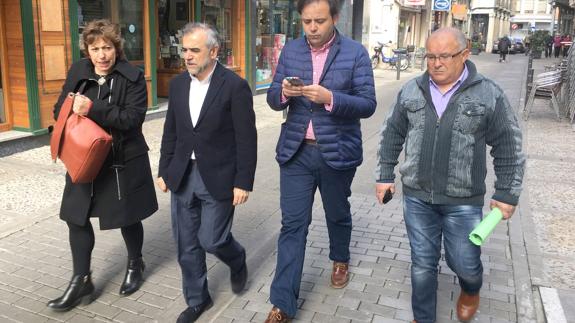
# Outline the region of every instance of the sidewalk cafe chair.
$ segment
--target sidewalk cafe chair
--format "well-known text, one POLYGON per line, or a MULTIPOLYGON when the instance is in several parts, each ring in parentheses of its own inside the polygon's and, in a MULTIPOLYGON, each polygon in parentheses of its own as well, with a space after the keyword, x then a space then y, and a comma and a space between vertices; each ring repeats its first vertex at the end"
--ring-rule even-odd
POLYGON ((562 78, 561 70, 555 70, 557 71, 545 72, 536 76, 527 101, 524 107, 523 114, 524 120, 528 120, 535 98, 546 99, 550 99, 554 111, 558 120, 560 120, 559 105, 557 98, 561 88, 562 78))

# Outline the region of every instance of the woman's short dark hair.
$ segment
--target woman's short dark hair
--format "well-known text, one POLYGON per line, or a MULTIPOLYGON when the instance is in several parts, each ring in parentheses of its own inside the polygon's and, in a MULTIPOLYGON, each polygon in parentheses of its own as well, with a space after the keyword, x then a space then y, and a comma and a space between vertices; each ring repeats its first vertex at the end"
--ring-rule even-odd
POLYGON ((88 22, 83 31, 82 36, 82 42, 84 53, 89 57, 88 47, 99 39, 101 38, 112 43, 115 48, 117 58, 124 59, 123 44, 123 40, 121 36, 119 25, 111 22, 107 19, 99 19, 88 22))
POLYGON ((330 13, 331 17, 334 17, 338 15, 340 11, 341 4, 341 0, 298 0, 297 5, 297 10, 300 15, 305 7, 311 3, 315 2, 326 1, 328 4, 330 9, 330 13))

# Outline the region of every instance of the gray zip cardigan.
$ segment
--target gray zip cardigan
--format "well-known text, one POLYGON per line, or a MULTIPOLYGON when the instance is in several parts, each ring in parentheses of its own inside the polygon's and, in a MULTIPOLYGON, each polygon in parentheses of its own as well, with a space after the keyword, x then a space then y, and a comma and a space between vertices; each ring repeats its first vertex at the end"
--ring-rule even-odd
POLYGON ((405 195, 412 196, 433 204, 468 205, 483 205, 485 192, 486 162, 486 146, 490 145, 496 178, 494 200, 513 205, 518 203, 525 166, 525 159, 522 149, 522 136, 516 115, 501 88, 494 82, 478 73, 474 64, 467 60, 468 77, 451 98, 442 117, 438 118, 429 90, 429 76, 427 72, 407 83, 399 93, 382 128, 378 152, 378 163, 376 171, 376 181, 380 183, 394 183, 394 168, 398 163, 398 157, 405 143, 405 159, 399 169, 405 195))

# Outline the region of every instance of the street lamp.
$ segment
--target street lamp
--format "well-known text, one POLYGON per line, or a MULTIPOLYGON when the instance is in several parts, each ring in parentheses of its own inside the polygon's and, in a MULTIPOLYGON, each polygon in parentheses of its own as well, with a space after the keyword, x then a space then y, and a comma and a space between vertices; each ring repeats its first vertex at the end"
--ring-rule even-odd
POLYGON ((554 35, 555 31, 555 23, 556 3, 557 2, 553 1, 551 3, 552 10, 551 11, 552 16, 551 27, 551 32, 550 30, 551 35, 554 35))

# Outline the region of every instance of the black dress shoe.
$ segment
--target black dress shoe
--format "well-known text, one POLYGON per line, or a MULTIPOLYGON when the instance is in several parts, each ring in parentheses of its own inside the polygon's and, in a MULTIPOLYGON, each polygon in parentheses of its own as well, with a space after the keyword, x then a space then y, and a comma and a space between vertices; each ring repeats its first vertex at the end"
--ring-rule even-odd
POLYGON ((195 322, 201 315, 204 312, 213 306, 213 304, 212 300, 209 296, 208 299, 202 303, 198 305, 191 307, 189 307, 181 313, 177 319, 177 323, 186 323, 195 322))
POLYGON ((92 294, 94 290, 94 286, 91 280, 91 274, 86 275, 74 275, 71 280, 68 287, 62 296, 56 299, 49 301, 47 305, 50 308, 55 311, 67 311, 82 303, 86 305, 92 301, 92 294))
POLYGON ((129 260, 128 263, 124 279, 120 289, 120 295, 125 296, 129 295, 137 291, 141 286, 143 282, 143 273, 145 266, 142 257, 137 258, 129 260))
POLYGON ((248 274, 247 268, 247 264, 244 262, 242 269, 236 273, 231 272, 230 278, 232 290, 235 294, 238 294, 242 292, 246 285, 248 274))

